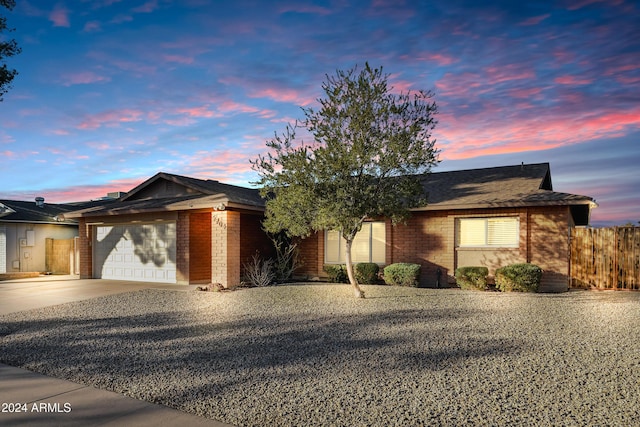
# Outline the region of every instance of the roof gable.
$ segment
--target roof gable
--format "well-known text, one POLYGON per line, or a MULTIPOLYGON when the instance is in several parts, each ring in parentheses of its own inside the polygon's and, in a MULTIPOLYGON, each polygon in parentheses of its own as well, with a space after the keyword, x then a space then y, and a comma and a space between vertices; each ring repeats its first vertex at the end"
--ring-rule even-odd
POLYGON ((173 211, 208 208, 223 209, 230 207, 254 210, 264 210, 264 200, 260 197, 259 190, 221 183, 214 180, 205 180, 160 172, 136 187, 114 203, 103 206, 97 206, 68 213, 65 217, 74 218, 85 216, 117 215, 144 212, 173 211))
POLYGON ((212 194, 206 188, 202 186, 202 180, 198 180, 191 178, 160 172, 136 187, 120 199, 123 201, 128 201, 148 199, 158 199, 178 197, 204 195, 212 194))

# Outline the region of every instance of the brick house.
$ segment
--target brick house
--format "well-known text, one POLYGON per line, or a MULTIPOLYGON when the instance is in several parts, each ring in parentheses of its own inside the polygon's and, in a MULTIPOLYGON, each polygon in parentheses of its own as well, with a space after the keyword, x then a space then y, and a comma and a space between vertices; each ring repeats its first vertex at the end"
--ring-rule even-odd
MULTIPOLYGON (((374 262, 385 265, 397 262, 419 263, 422 267, 420 282, 422 286, 435 286, 438 279, 442 285, 451 280, 456 267, 485 265, 492 275, 498 267, 517 262, 531 262, 544 268, 542 291, 562 291, 568 289, 570 232, 573 226, 589 225, 590 209, 596 205, 592 198, 553 191, 549 164, 544 163, 460 171, 432 173, 424 177, 423 183, 429 202, 427 206, 415 209, 406 224, 393 226, 385 218, 366 222, 353 244, 354 262, 374 262)), ((113 204, 73 212, 64 216, 79 219, 81 277, 150 281, 185 284, 217 282, 229 287, 240 283, 242 265, 257 251, 266 256, 272 255, 271 242, 260 228, 265 205, 258 190, 159 172, 113 204)), ((344 263, 344 244, 338 232, 329 230, 312 235, 299 243, 304 266, 298 273, 303 278, 324 276, 323 265, 344 263)))
POLYGON ((257 250, 266 256, 271 256, 271 242, 261 230, 261 221, 264 209, 264 203, 257 190, 230 185, 211 180, 203 180, 160 172, 141 184, 113 203, 64 214, 65 218, 77 218, 79 222, 80 252, 80 277, 184 284, 221 283, 225 286, 239 285, 241 267, 257 250))
MULTIPOLYGON (((382 219, 367 223, 354 242, 352 253, 355 262, 376 262, 383 265, 399 262, 418 263, 421 267, 420 286, 446 285, 452 282, 455 268, 465 266, 487 266, 492 276, 498 267, 513 263, 527 262, 536 264, 544 270, 540 291, 564 291, 568 289, 570 268, 570 233, 574 226, 589 225, 590 211, 596 205, 592 198, 553 191, 549 163, 543 163, 481 169, 433 173, 425 177, 423 184, 428 197, 428 205, 414 210, 406 224, 393 227, 389 221, 382 219)), ((305 263, 304 274, 322 276, 323 265, 344 262, 344 247, 338 232, 326 231, 301 241, 301 250, 305 263)))

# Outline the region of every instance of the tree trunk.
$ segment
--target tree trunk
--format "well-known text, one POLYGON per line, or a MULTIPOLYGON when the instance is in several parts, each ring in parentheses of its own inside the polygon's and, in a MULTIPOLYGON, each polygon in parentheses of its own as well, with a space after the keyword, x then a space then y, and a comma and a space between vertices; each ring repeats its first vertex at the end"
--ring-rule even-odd
POLYGON ((351 251, 353 239, 345 239, 346 243, 346 262, 347 274, 350 282, 353 288, 356 298, 365 298, 364 291, 362 291, 356 279, 354 274, 352 262, 351 251))

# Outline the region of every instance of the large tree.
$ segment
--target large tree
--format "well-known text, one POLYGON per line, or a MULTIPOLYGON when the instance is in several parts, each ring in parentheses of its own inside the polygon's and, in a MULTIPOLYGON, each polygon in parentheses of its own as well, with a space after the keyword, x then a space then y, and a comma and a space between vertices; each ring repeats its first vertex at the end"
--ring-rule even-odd
MULTIPOLYGON (((14 39, 6 40, 2 37, 2 32, 7 29, 6 17, 0 15, 0 101, 3 101, 3 96, 8 90, 14 77, 18 74, 15 69, 9 69, 4 62, 5 58, 18 54, 21 50, 14 39)), ((15 0, 0 0, 0 5, 11 11, 15 5, 15 0)))
POLYGON ((351 249, 355 237, 367 219, 390 218, 394 224, 407 218, 410 209, 427 203, 421 179, 438 161, 432 133, 436 123, 434 116, 438 110, 430 91, 396 92, 388 84, 389 75, 380 68, 371 68, 368 63, 361 69, 355 67, 346 71, 338 70, 334 76, 327 75, 322 87, 325 97, 317 99, 320 109, 302 108, 306 119, 294 125, 288 125, 285 131, 266 142, 269 153, 252 161, 253 168, 258 172, 262 195, 266 198, 266 214, 263 227, 271 232, 285 231, 291 236, 307 237, 312 231, 331 230, 340 231, 345 241, 345 258, 348 277, 357 297, 365 297, 353 273, 351 249), (309 143, 296 140, 296 129, 304 128, 313 140, 309 143))

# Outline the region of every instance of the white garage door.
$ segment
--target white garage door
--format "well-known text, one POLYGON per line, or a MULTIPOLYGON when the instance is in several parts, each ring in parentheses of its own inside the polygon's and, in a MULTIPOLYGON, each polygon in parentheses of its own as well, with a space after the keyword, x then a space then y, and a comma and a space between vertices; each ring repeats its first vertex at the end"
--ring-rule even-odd
POLYGON ((176 222, 167 222, 165 223, 141 224, 127 224, 95 227, 94 252, 94 277, 106 279, 141 281, 169 283, 176 283, 176 222))

